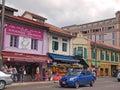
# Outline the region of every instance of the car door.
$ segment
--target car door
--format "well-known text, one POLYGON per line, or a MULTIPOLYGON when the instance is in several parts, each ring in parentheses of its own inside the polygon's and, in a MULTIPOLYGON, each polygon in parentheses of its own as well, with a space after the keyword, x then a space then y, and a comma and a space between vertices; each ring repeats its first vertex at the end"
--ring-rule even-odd
POLYGON ((85 81, 86 77, 86 72, 84 71, 82 71, 80 76, 79 77, 79 81, 80 85, 84 85, 86 80, 85 81))
POLYGON ((90 71, 86 71, 86 75, 85 82, 87 84, 91 83, 92 80, 90 71))

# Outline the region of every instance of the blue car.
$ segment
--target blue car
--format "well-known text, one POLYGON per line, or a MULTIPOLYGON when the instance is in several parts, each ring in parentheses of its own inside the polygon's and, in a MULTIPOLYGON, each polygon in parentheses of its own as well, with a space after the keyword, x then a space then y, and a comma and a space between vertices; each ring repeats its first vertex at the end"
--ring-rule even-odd
POLYGON ((76 69, 74 72, 74 70, 70 72, 69 72, 59 80, 59 85, 62 87, 72 87, 79 88, 80 85, 88 85, 93 86, 93 84, 95 80, 95 79, 91 71, 83 70, 76 71, 76 69))

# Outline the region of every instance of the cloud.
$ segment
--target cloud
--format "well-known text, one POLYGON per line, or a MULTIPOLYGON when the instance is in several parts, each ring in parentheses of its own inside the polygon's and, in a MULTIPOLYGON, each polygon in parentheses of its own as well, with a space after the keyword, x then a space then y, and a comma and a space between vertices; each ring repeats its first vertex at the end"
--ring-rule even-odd
POLYGON ((48 19, 47 22, 56 26, 61 27, 74 24, 81 24, 88 23, 94 21, 110 18, 114 17, 116 11, 120 10, 120 4, 119 6, 120 0, 19 0, 6 0, 6 5, 8 5, 15 8, 19 10, 19 12, 17 14, 21 15, 24 11, 29 11, 42 16, 47 18, 48 19))

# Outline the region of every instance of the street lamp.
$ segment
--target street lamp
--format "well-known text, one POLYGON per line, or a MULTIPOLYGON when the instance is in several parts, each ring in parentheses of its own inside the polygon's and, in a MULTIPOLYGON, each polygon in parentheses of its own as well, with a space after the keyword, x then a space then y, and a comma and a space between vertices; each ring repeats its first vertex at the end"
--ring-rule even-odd
POLYGON ((0 69, 1 69, 3 65, 2 56, 2 48, 3 36, 4 24, 4 18, 5 6, 5 0, 2 0, 2 5, 1 18, 1 24, 0 37, 0 69))

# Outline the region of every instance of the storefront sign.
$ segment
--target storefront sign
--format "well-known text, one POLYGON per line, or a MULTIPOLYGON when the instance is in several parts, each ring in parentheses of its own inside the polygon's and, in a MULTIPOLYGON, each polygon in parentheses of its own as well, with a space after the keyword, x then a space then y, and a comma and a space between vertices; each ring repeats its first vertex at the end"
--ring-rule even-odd
POLYGON ((36 39, 43 40, 43 31, 38 29, 33 29, 20 25, 22 26, 19 25, 7 23, 6 26, 6 33, 9 34, 21 36, 26 37, 32 38, 36 39))

